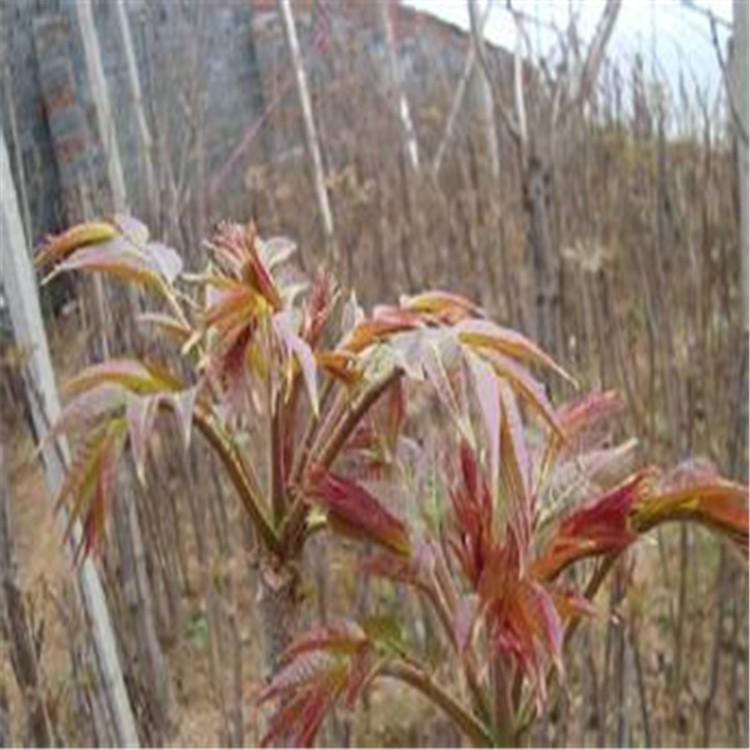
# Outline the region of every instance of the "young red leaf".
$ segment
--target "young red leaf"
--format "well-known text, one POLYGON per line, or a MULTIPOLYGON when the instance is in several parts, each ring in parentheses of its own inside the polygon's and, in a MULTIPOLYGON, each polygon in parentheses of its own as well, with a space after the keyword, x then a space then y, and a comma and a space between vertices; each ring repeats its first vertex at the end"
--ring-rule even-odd
POLYGON ((116 383, 101 383, 84 392, 78 394, 68 401, 57 420, 42 441, 42 445, 47 445, 49 441, 62 434, 74 432, 89 426, 100 419, 106 414, 122 408, 125 403, 127 392, 125 388, 116 383))
POLYGON ((292 644, 285 650, 280 659, 281 663, 285 664, 297 658, 302 654, 310 652, 321 651, 336 654, 347 654, 352 653, 368 643, 368 637, 362 628, 355 622, 348 620, 344 620, 332 624, 313 629, 296 638, 292 644))
POLYGON ((620 550, 632 543, 637 537, 630 519, 631 510, 644 495, 648 474, 642 471, 616 488, 606 493, 585 507, 573 513, 561 522, 550 543, 534 563, 533 572, 538 579, 552 580, 567 566, 580 559, 620 550))
POLYGON ((290 313, 285 311, 273 316, 272 321, 276 334, 283 343, 290 357, 294 357, 300 368, 313 412, 317 416, 319 406, 318 402, 317 379, 315 359, 309 344, 300 337, 294 329, 290 313))
POLYGON ((105 222, 89 222, 76 225, 56 236, 50 237, 35 258, 35 264, 38 268, 43 269, 67 258, 70 254, 83 247, 91 245, 96 245, 114 239, 118 233, 112 224, 105 222))
POLYGON ((368 492, 353 481, 327 471, 319 466, 312 471, 307 488, 309 495, 315 498, 327 511, 329 520, 333 526, 343 534, 376 543, 389 549, 397 554, 408 555, 411 548, 408 532, 404 524, 386 509, 368 492))
POLYGON ((148 442, 152 431, 159 404, 159 398, 155 396, 140 396, 130 393, 127 398, 126 407, 126 418, 128 426, 130 445, 138 477, 145 486, 145 466, 148 442))
POLYGON ((316 351, 314 354, 316 363, 319 368, 348 385, 352 385, 360 381, 362 377, 362 372, 358 365, 358 359, 356 355, 350 352, 338 351, 330 352, 328 351, 324 352, 316 351))
POLYGON ((507 520, 518 541, 522 567, 525 567, 527 554, 531 540, 531 530, 533 514, 531 487, 531 465, 526 445, 526 437, 514 393, 506 382, 501 382, 498 387, 504 418, 501 427, 500 443, 503 485, 505 489, 504 497, 507 507, 507 520))
POLYGON ((418 314, 396 308, 377 308, 372 319, 360 322, 350 333, 342 344, 342 348, 354 353, 359 353, 374 344, 398 332, 411 330, 424 326, 423 322, 418 314))
POLYGON ((65 393, 69 398, 100 384, 117 384, 133 392, 142 394, 175 391, 182 388, 180 381, 165 370, 153 364, 131 359, 113 359, 102 363, 89 366, 76 376, 67 382, 65 386, 65 393))
POLYGON ((659 490, 647 493, 635 507, 632 516, 633 527, 641 534, 662 523, 674 521, 691 521, 699 523, 727 538, 736 545, 746 563, 748 552, 748 512, 747 503, 748 491, 747 487, 716 478, 713 482, 707 482, 679 486, 675 489, 659 490))
POLYGON ((105 509, 112 490, 115 469, 123 448, 126 429, 123 419, 109 421, 107 425, 92 433, 77 450, 71 465, 68 470, 56 501, 56 507, 62 506, 68 499, 72 499, 66 536, 69 536, 75 523, 79 520, 83 520, 84 534, 76 554, 88 554, 94 546, 104 527, 105 509))
POLYGON ((602 421, 610 418, 621 411, 623 406, 622 398, 617 391, 594 391, 581 398, 576 399, 560 407, 556 412, 558 424, 569 440, 573 438, 583 431, 591 429, 595 425, 602 421))
POLYGON ((263 746, 274 741, 293 746, 307 746, 311 744, 326 714, 343 694, 348 707, 352 706, 377 671, 372 665, 372 651, 369 641, 362 628, 352 622, 343 622, 336 625, 317 629, 298 638, 284 654, 285 664, 259 696, 262 703, 276 697, 280 699, 278 709, 271 719, 265 736, 262 741, 263 746))
POLYGON ((470 301, 456 294, 436 290, 419 294, 411 297, 402 297, 400 301, 400 308, 419 313, 424 313, 446 325, 452 325, 468 317, 481 317, 485 314, 479 307, 470 301))
POLYGON ((258 240, 254 225, 244 225, 222 221, 208 245, 225 276, 236 280, 261 297, 274 312, 282 308, 281 296, 267 266, 259 255, 258 240))
POLYGON ((503 354, 493 351, 486 351, 481 354, 492 366, 498 376, 503 380, 508 382, 512 387, 547 424, 555 434, 564 439, 562 431, 557 421, 555 413, 548 398, 544 387, 540 382, 533 378, 527 370, 516 362, 503 354))
POLYGON ((479 470, 475 455, 467 443, 462 441, 460 448, 462 483, 453 488, 450 495, 453 509, 454 521, 454 531, 449 537, 449 543, 458 560, 464 574, 473 587, 477 586, 485 566, 487 555, 493 544, 493 506, 491 493, 479 470))
POLYGON ((514 659, 519 668, 534 684, 538 700, 542 700, 545 693, 545 680, 544 659, 551 658, 559 668, 562 644, 562 627, 560 618, 550 595, 535 579, 521 572, 518 547, 511 535, 507 543, 493 547, 488 557, 478 588, 480 600, 491 649, 496 653, 514 659))
POLYGON ((179 343, 183 344, 190 339, 193 334, 193 330, 182 322, 169 315, 160 313, 144 313, 137 316, 138 322, 155 328, 173 338, 179 343))
POLYGON ((484 360, 468 351, 467 359, 473 378, 478 402, 489 440, 490 462, 490 483, 494 492, 499 475, 500 457, 501 425, 500 384, 493 370, 484 360))
POLYGON ((331 313, 335 298, 334 287, 332 279, 327 273, 319 271, 315 277, 309 300, 304 308, 304 321, 302 337, 314 348, 318 343, 331 313))
POLYGON ((460 340, 467 345, 482 350, 490 350, 514 359, 536 363, 552 370, 566 380, 575 384, 575 380, 552 359, 531 341, 516 331, 502 327, 487 320, 468 319, 459 323, 456 328, 460 340))
POLYGON ((426 590, 428 586, 424 576, 424 570, 413 556, 409 558, 394 555, 388 552, 371 554, 360 563, 360 569, 370 575, 414 586, 421 589, 426 590))

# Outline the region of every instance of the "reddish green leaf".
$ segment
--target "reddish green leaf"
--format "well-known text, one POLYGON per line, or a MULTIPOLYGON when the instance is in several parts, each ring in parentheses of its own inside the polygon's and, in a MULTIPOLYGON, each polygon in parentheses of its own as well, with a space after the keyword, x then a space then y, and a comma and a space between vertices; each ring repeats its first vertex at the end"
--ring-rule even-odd
POLYGON ((571 439, 583 431, 590 429, 596 424, 613 416, 622 410, 623 404, 620 394, 615 391, 594 391, 582 397, 569 402, 558 409, 556 413, 558 423, 567 438, 571 439))
POLYGON ((747 506, 748 488, 716 477, 712 482, 705 481, 694 484, 681 483, 676 489, 654 490, 642 496, 633 511, 632 520, 633 526, 640 534, 662 523, 676 521, 690 521, 699 523, 727 538, 735 544, 746 563, 748 554, 748 510, 747 506))
POLYGON ((259 696, 261 703, 277 697, 280 703, 270 722, 262 745, 277 742, 292 746, 307 746, 311 744, 326 714, 343 694, 347 706, 351 707, 377 671, 372 666, 372 650, 363 629, 351 622, 343 622, 336 625, 318 629, 297 638, 284 655, 285 664, 259 696))
POLYGON ((531 341, 516 331, 499 326, 487 320, 468 319, 460 322, 456 327, 459 339, 464 343, 472 347, 482 350, 491 350, 511 358, 535 363, 553 370, 559 375, 570 382, 575 383, 574 379, 531 341))
POLYGON ((109 421, 106 426, 92 433, 78 449, 68 470, 57 498, 56 505, 60 507, 70 499, 72 503, 69 508, 69 521, 65 536, 69 536, 75 523, 80 520, 83 522, 83 537, 76 555, 86 555, 91 551, 102 534, 106 512, 106 506, 111 495, 115 469, 124 446, 125 424, 122 419, 109 421))
POLYGON ((489 441, 490 461, 490 483, 494 492, 499 475, 501 432, 501 404, 499 382, 491 367, 484 360, 467 351, 467 359, 473 378, 477 398, 489 441))
POLYGON ((67 402, 56 422, 44 438, 43 444, 48 444, 50 440, 64 433, 74 432, 88 427, 106 414, 122 408, 125 403, 127 391, 120 385, 116 383, 101 383, 88 390, 78 394, 67 402))
POLYGON ((311 474, 308 491, 327 511, 332 526, 345 535, 379 544, 398 554, 408 555, 411 548, 408 532, 404 524, 386 509, 366 490, 352 481, 317 467, 311 474))
POLYGON ((70 254, 83 247, 91 245, 96 245, 114 239, 117 233, 115 227, 106 222, 89 222, 76 225, 56 236, 50 237, 35 258, 36 267, 43 269, 67 258, 70 254))
POLYGON ((198 386, 173 393, 162 395, 161 400, 170 406, 177 420, 183 440, 183 445, 185 449, 189 448, 192 429, 193 418, 198 394, 198 386))
POLYGON ((137 473, 141 483, 145 485, 145 466, 148 442, 151 435, 159 404, 159 396, 139 396, 131 393, 127 395, 126 412, 126 418, 128 426, 130 445, 137 473))
POLYGON ((552 431, 564 439, 562 431, 557 421, 555 413, 550 403, 543 385, 532 377, 528 371, 506 356, 495 351, 488 351, 482 354, 492 366, 499 377, 509 383, 512 387, 547 424, 552 431))
POLYGON ((360 565, 362 570, 374 576, 414 586, 425 590, 428 586, 425 579, 423 570, 415 556, 408 558, 385 552, 371 555, 364 559, 360 565))
POLYGON ((192 329, 186 326, 180 321, 170 315, 158 313, 145 313, 138 315, 137 319, 139 323, 152 326, 156 328, 160 331, 176 339, 179 343, 184 344, 193 334, 192 329))
POLYGON ((95 271, 110 274, 128 280, 148 285, 159 286, 159 277, 156 271, 145 256, 120 236, 103 243, 84 247, 68 255, 66 259, 59 263, 45 279, 43 283, 47 283, 61 273, 77 270, 95 271))
POLYGON ((424 326, 423 322, 418 314, 394 308, 377 308, 372 319, 360 322, 348 335, 342 345, 344 349, 355 353, 359 353, 374 344, 398 332, 411 330, 424 326))
POLYGON ((107 383, 120 385, 135 393, 143 394, 179 390, 182 386, 178 379, 159 366, 132 359, 114 359, 87 367, 77 376, 68 381, 65 386, 65 392, 67 396, 72 397, 98 385, 107 383))
POLYGON ((592 501, 589 505, 573 513, 561 522, 549 545, 540 555, 533 566, 534 575, 540 579, 552 580, 567 566, 578 560, 620 550, 632 543, 636 537, 630 519, 631 510, 644 495, 648 473, 640 472, 615 489, 592 501))
POLYGON ((368 642, 368 636, 358 624, 349 620, 343 620, 332 624, 313 629, 299 636, 282 655, 280 663, 284 664, 296 659, 302 654, 309 652, 320 651, 337 654, 347 654, 352 653, 368 642))
POLYGON ((300 337, 294 329, 290 313, 286 311, 273 316, 272 321, 276 333, 286 348, 289 356, 293 356, 300 367, 312 409, 314 414, 318 414, 319 405, 318 401, 317 378, 315 358, 309 344, 300 337))
POLYGON ((314 355, 318 367, 334 377, 342 381, 347 385, 351 385, 358 382, 362 376, 362 371, 358 367, 358 360, 356 355, 348 352, 323 352, 317 351, 314 355))
POLYGON ((531 488, 531 465, 526 445, 526 437, 514 393, 506 382, 500 382, 499 391, 504 416, 501 427, 500 449, 501 453, 501 474, 505 493, 504 497, 507 509, 507 520, 517 538, 521 555, 522 565, 525 565, 526 555, 530 545, 533 512, 531 488))
POLYGON ((411 297, 402 297, 400 301, 400 308, 419 313, 426 313, 430 317, 447 325, 452 325, 468 317, 483 317, 483 311, 476 305, 463 297, 447 292, 437 290, 422 293, 411 297))

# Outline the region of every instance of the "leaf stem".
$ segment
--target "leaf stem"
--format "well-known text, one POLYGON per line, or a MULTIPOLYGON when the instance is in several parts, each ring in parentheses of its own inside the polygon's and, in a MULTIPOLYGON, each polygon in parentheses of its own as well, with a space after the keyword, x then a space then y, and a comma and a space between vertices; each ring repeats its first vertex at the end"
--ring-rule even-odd
POLYGON ((277 393, 272 399, 270 425, 271 479, 271 501, 274 525, 278 527, 284 516, 286 501, 283 460, 284 454, 284 423, 281 394, 277 393))
POLYGON ((387 390, 393 384, 404 374, 401 369, 395 368, 388 375, 375 382, 364 392, 359 400, 345 415, 340 423, 334 430, 330 438, 320 451, 315 463, 326 468, 331 466, 353 431, 368 411, 387 390))
MULTIPOLYGON (((584 598, 591 601, 595 596, 623 550, 618 550, 605 557, 598 565, 584 591, 584 598)), ((532 725, 536 717, 536 709, 530 696, 523 708, 519 713, 519 727, 515 734, 518 741, 532 725)), ((565 629, 563 640, 563 649, 567 646, 575 633, 583 615, 578 614, 572 616, 565 629)), ((547 674, 547 681, 551 679, 554 673, 551 666, 547 674)))
MULTIPOLYGON (((312 452, 301 472, 300 480, 304 479, 305 470, 313 464, 329 468, 362 418, 385 392, 403 373, 400 369, 396 368, 386 376, 372 383, 333 429, 331 436, 318 453, 312 452)), ((294 491, 295 497, 280 527, 278 535, 282 548, 287 547, 297 539, 307 512, 303 489, 298 486, 294 491)))
MULTIPOLYGON (((434 584, 432 589, 428 589, 428 594, 437 612, 451 643, 457 647, 450 615, 451 611, 456 612, 458 605, 458 599, 453 586, 443 548, 439 545, 435 554, 434 584)), ((470 645, 465 654, 459 654, 461 663, 475 706, 488 721, 491 717, 487 696, 482 690, 477 668, 475 655, 470 645)))
POLYGON ((307 461, 311 451, 318 427, 321 423, 322 416, 327 405, 334 391, 333 387, 334 383, 334 378, 328 378, 321 395, 318 413, 317 415, 311 411, 309 419, 302 440, 300 444, 300 448, 296 456, 290 477, 290 484, 293 485, 297 484, 303 473, 307 465, 307 461))
POLYGON ((278 538, 262 507, 261 496, 256 480, 242 460, 238 451, 231 439, 212 419, 208 411, 196 407, 194 414, 194 420, 197 427, 217 453, 239 495, 245 509, 250 516, 267 549, 274 553, 279 553, 281 549, 278 538))
POLYGON ((484 725, 469 711, 459 703, 427 674, 422 670, 408 663, 401 661, 388 663, 379 673, 383 676, 390 677, 405 683, 409 685, 421 693, 444 712, 451 720, 471 741, 475 747, 494 747, 493 736, 484 725))

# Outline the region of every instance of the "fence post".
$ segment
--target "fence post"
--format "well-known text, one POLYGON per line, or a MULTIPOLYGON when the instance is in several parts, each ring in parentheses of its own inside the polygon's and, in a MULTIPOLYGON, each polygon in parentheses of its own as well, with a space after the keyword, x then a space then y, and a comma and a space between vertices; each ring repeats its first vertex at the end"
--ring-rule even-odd
POLYGON ((334 250, 334 224, 327 191, 320 147, 314 120, 305 71, 300 51, 293 11, 290 0, 279 0, 286 36, 289 47, 295 73, 302 111, 305 134, 312 161, 315 189, 329 255, 336 261, 336 254, 334 250))

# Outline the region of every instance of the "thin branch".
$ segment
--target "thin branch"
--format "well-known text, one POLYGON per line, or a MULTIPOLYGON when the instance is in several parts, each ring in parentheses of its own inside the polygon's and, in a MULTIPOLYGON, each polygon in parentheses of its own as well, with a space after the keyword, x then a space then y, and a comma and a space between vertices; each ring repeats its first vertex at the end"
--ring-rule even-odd
POLYGON ((583 104, 590 96, 597 79, 607 45, 613 32, 622 4, 622 0, 608 0, 598 24, 585 61, 582 70, 578 90, 578 96, 579 104, 583 104))
POLYGON ((398 680, 411 686, 421 693, 442 710, 464 733, 476 747, 492 747, 494 743, 493 738, 487 728, 483 725, 464 707, 430 678, 425 672, 404 661, 398 661, 387 665, 380 671, 380 675, 398 680))
POLYGON ((223 464, 229 477, 236 489, 245 509, 251 518, 255 527, 265 543, 267 549, 273 552, 278 552, 280 548, 278 538, 262 507, 261 496, 256 480, 240 456, 239 452, 230 438, 215 423, 207 412, 201 409, 196 409, 194 413, 194 420, 197 427, 217 453, 223 464))
POLYGON ((743 123, 741 114, 734 96, 733 95, 733 90, 727 65, 722 55, 717 26, 718 22, 715 16, 710 10, 706 10, 710 21, 712 42, 715 50, 716 56, 721 72, 726 91, 728 103, 734 126, 738 135, 747 149, 749 142, 748 133, 743 123))
MULTIPOLYGON (((473 34, 466 54, 460 79, 452 102, 451 107, 432 165, 433 177, 438 177, 447 149, 454 135, 456 122, 462 106, 465 95, 476 61, 476 44, 473 34)), ((479 31, 482 35, 493 4, 488 3, 479 24, 479 31)))
MULTIPOLYGON (((365 415, 394 382, 398 380, 403 374, 399 368, 395 368, 390 373, 372 384, 364 392, 360 398, 342 418, 327 441, 319 450, 311 449, 308 459, 300 472, 300 481, 304 478, 307 468, 313 465, 317 465, 327 469, 331 466, 356 427, 365 415)), ((278 536, 283 547, 293 543, 301 530, 307 511, 307 506, 302 487, 298 486, 291 490, 293 499, 288 512, 280 528, 278 536)))

